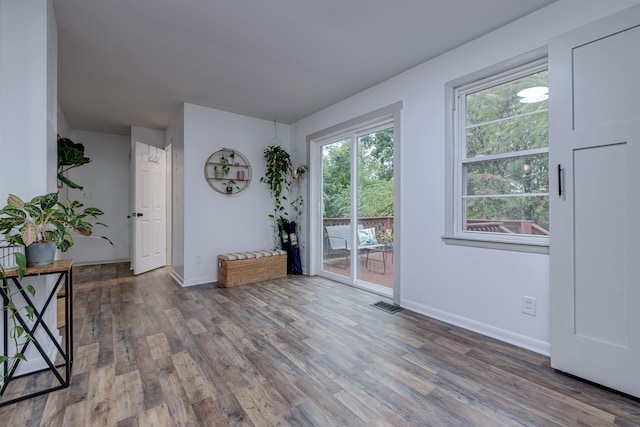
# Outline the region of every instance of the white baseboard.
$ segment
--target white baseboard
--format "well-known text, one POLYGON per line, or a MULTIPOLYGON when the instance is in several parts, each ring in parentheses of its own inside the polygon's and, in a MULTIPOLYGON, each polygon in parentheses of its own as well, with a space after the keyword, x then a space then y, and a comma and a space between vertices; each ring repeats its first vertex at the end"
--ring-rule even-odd
POLYGON ((470 319, 410 301, 401 300, 401 306, 415 312, 447 323, 456 326, 517 346, 546 356, 550 356, 550 343, 546 342, 499 328, 470 319))
POLYGON ((183 276, 173 269, 170 270, 170 276, 182 287, 187 287, 199 285, 204 284, 215 283, 217 279, 212 276, 206 276, 189 280, 185 280, 183 276))
POLYGON ((184 278, 172 268, 170 271, 170 276, 181 286, 185 286, 183 285, 184 281, 184 278))
POLYGON ((74 261, 73 265, 76 266, 97 265, 106 264, 112 264, 129 262, 131 260, 127 259, 123 259, 119 260, 115 260, 99 261, 79 262, 74 261))
POLYGON ((202 277, 196 278, 185 281, 183 279, 183 282, 182 286, 185 287, 194 286, 204 284, 214 283, 218 281, 217 280, 214 276, 204 276, 202 277))

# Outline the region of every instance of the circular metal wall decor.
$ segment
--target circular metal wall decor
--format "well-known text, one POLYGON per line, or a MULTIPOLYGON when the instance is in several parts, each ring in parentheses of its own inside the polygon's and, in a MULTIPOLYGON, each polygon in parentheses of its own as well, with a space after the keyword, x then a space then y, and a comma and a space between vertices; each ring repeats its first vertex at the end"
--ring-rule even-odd
POLYGON ((252 175, 251 165, 243 154, 234 149, 222 148, 209 156, 204 165, 204 172, 205 178, 210 187, 219 193, 230 195, 236 194, 246 189, 249 185, 252 175))

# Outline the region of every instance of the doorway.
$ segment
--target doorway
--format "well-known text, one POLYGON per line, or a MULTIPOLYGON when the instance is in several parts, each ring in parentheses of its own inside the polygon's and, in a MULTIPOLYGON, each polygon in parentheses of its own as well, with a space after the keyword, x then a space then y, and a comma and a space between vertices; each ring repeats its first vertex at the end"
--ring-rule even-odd
POLYGON ((314 162, 320 197, 320 214, 315 235, 320 237, 316 254, 320 275, 393 298, 396 266, 394 250, 397 243, 394 238, 395 196, 395 147, 396 143, 393 114, 352 128, 346 131, 314 142, 316 154, 314 162))
POLYGON ((131 239, 132 245, 131 256, 131 267, 135 275, 143 273, 166 265, 167 259, 167 178, 167 158, 165 150, 136 141, 132 145, 132 175, 133 179, 131 212, 129 216, 131 227, 131 239))

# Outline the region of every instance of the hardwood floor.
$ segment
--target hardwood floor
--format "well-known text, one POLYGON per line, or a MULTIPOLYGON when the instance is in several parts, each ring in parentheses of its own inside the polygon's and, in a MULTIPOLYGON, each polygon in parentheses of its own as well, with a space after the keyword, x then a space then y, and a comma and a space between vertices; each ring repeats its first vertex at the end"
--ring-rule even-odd
POLYGON ((381 297, 316 277, 297 276, 227 289, 204 285, 181 289, 162 269, 133 278, 121 264, 74 268, 74 331, 75 357, 70 388, 0 408, 0 426, 222 426, 226 425, 377 426, 556 426, 640 426, 640 403, 552 371, 548 358, 404 310, 392 315, 369 305, 381 297))

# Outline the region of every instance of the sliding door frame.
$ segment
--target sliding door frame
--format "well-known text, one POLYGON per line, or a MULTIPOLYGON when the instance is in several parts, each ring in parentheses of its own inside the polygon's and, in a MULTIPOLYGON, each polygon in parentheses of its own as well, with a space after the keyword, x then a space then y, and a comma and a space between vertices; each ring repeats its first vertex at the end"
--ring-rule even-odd
MULTIPOLYGON (((322 148, 328 139, 338 140, 342 137, 350 137, 355 133, 366 128, 373 128, 385 122, 394 129, 394 218, 393 222, 394 242, 394 278, 392 295, 394 303, 399 304, 401 297, 401 253, 402 249, 401 236, 401 177, 400 172, 401 155, 400 114, 402 107, 402 103, 398 102, 307 136, 306 140, 309 150, 311 169, 309 195, 309 241, 310 259, 309 274, 314 275, 322 273, 323 243, 322 168, 314 166, 322 164, 322 148)), ((353 225, 357 223, 357 211, 352 208, 351 219, 353 225)), ((351 277, 349 285, 358 286, 358 280, 351 277)), ((352 206, 354 206, 354 192, 352 191, 352 206)), ((352 173, 352 186, 356 184, 352 173)), ((356 153, 352 152, 351 156, 352 162, 356 153)), ((357 140, 351 144, 357 148, 357 140)), ((356 274, 352 268, 352 276, 356 274)))

